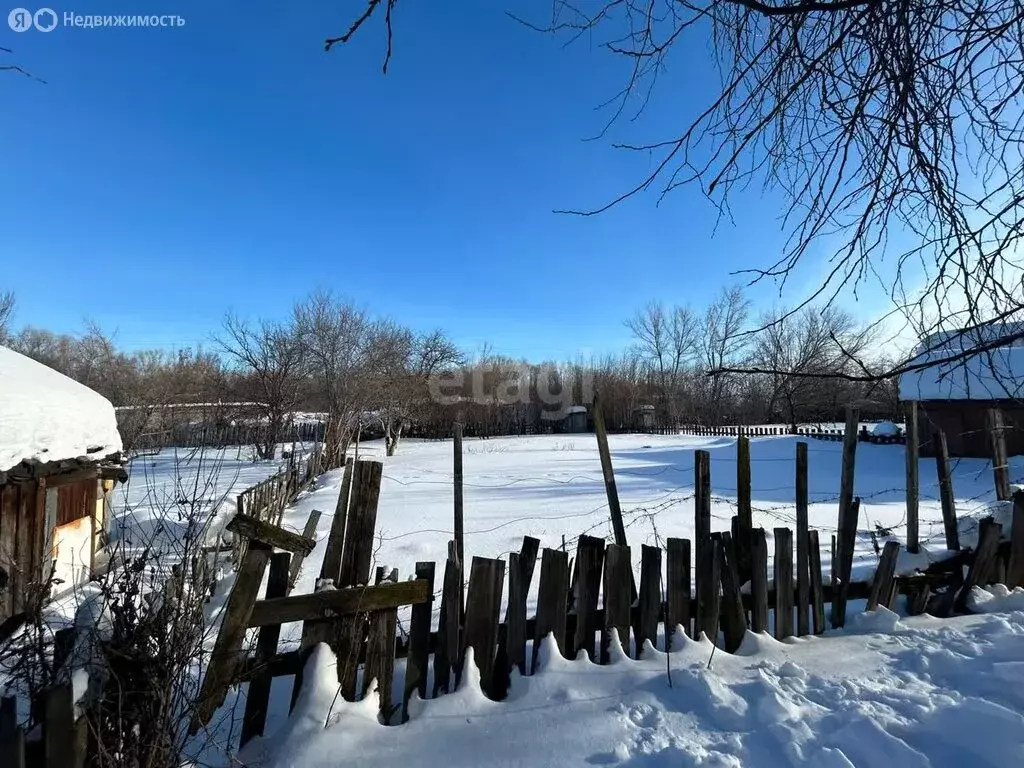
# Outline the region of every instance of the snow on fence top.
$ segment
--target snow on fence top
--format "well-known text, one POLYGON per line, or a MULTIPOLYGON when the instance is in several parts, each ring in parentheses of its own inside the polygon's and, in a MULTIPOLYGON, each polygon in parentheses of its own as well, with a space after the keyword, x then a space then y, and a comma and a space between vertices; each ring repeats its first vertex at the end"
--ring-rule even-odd
POLYGON ((114 409, 108 400, 94 391, 46 366, 0 345, 0 474, 24 461, 44 463, 81 458, 99 460, 123 450, 114 409))
POLYGON ((958 334, 937 334, 923 341, 911 364, 939 361, 932 365, 903 374, 900 379, 900 400, 986 400, 1019 399, 1024 397, 1024 339, 1018 339, 1009 344, 948 362, 940 362, 983 343, 1022 332, 1016 325, 1005 324, 958 334))

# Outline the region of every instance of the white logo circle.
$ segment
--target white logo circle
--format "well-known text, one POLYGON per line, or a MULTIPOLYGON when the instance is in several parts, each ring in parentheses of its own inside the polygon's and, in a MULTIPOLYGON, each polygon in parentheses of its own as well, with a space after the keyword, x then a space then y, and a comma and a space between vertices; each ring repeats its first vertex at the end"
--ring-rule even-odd
POLYGON ((55 11, 49 8, 41 8, 34 13, 33 22, 36 28, 42 32, 49 32, 55 29, 57 25, 57 17, 55 11))
POLYGON ((15 8, 9 12, 8 19, 8 24, 10 28, 16 32, 24 32, 31 28, 33 24, 33 16, 32 12, 24 8, 15 8))

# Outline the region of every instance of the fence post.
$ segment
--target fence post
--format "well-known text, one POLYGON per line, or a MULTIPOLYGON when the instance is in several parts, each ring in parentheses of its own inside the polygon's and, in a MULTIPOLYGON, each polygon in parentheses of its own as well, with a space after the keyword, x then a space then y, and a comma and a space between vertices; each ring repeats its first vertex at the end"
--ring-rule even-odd
POLYGON ((905 415, 906 429, 905 455, 906 459, 906 506, 907 528, 907 547, 908 551, 915 554, 919 552, 919 456, 918 405, 916 401, 909 401, 906 405, 905 415))
POLYGON ((948 447, 945 433, 938 429, 934 434, 933 440, 936 447, 936 461, 946 545, 948 550, 960 550, 954 495, 949 465, 948 447))
POLYGON ((812 611, 812 627, 814 635, 821 634, 825 629, 824 604, 819 538, 817 530, 809 530, 808 535, 808 551, 811 601, 812 611))
MULTIPOLYGON (((853 500, 856 452, 858 441, 857 430, 859 419, 859 410, 849 405, 846 410, 846 420, 842 438, 843 442, 841 480, 838 519, 838 530, 845 530, 845 520, 853 500)), ((852 552, 846 552, 841 536, 838 542, 837 553, 840 565, 839 573, 842 573, 848 560, 852 563, 852 552)))
MULTIPOLYGON (((263 734, 268 707, 272 681, 269 671, 263 670, 250 682, 246 698, 239 746, 243 746, 254 736, 263 734)), ((272 555, 270 562, 268 584, 265 595, 267 599, 287 596, 290 587, 289 566, 292 555, 286 551, 272 555)), ((276 653, 281 629, 281 624, 260 627, 258 634, 255 657, 257 663, 265 662, 276 653)))
POLYGON ((463 437, 463 424, 456 422, 453 426, 453 476, 454 508, 454 537, 458 562, 464 566, 464 518, 463 475, 463 453, 462 449, 463 437))
POLYGON ((1011 496, 1008 460, 1002 411, 996 407, 987 411, 987 418, 991 449, 996 496, 998 500, 1008 500, 1011 496))
POLYGON ((839 532, 839 536, 837 540, 837 548, 841 553, 838 570, 834 574, 836 582, 834 589, 832 608, 832 628, 838 628, 845 625, 846 608, 852 571, 853 550, 856 539, 856 533, 859 515, 860 499, 855 497, 843 519, 843 527, 839 532))
POLYGON ((767 548, 766 535, 763 527, 752 530, 751 569, 751 591, 752 595, 751 630, 756 633, 767 632, 769 623, 768 618, 767 558, 767 548))
POLYGON ((669 538, 667 542, 666 639, 666 646, 672 651, 671 644, 677 626, 681 626, 686 636, 693 637, 690 622, 691 584, 691 552, 689 539, 669 538))
MULTIPOLYGON (((706 575, 710 577, 713 573, 704 551, 711 546, 710 541, 710 457, 708 451, 698 450, 694 452, 695 468, 695 524, 694 528, 695 556, 697 565, 695 589, 699 602, 704 594, 704 599, 710 599, 709 594, 705 592, 701 581, 706 575)), ((700 624, 710 613, 703 614, 698 609, 695 618, 694 636, 698 638, 701 630, 709 629, 700 624)), ((717 628, 717 609, 713 625, 717 628)), ((717 561, 714 569, 717 570, 717 561)), ((715 588, 717 592, 717 581, 715 588)))
POLYGON ((775 528, 773 532, 775 541, 774 581, 775 595, 775 637, 780 640, 793 635, 793 531, 788 528, 775 528))
POLYGON ((597 440, 602 470, 613 528, 615 543, 621 546, 627 546, 624 528, 607 438, 607 434, 600 403, 599 393, 595 391, 593 402, 593 412, 595 432, 597 440))
POLYGON ((797 636, 806 636, 809 632, 809 623, 808 618, 810 585, 808 580, 809 574, 808 546, 809 542, 808 505, 808 459, 806 442, 796 442, 796 534, 797 628, 797 636))
POLYGON ((1024 490, 1018 490, 1013 496, 1013 507, 1011 527, 1011 542, 1006 586, 1011 589, 1019 586, 1024 587, 1024 490))
POLYGON ((738 523, 737 536, 735 542, 737 566, 741 584, 749 580, 752 521, 750 445, 749 440, 746 436, 738 436, 737 441, 737 495, 738 523))

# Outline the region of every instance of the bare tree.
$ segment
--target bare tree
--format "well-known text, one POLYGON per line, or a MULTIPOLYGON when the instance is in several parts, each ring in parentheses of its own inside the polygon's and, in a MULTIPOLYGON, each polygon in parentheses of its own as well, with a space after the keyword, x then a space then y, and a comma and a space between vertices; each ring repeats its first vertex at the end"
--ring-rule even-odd
POLYGON ((12 291, 0 292, 0 343, 6 343, 10 327, 10 323, 15 307, 15 297, 12 291))
POLYGON ((276 447, 300 402, 303 357, 302 348, 292 327, 267 321, 252 325, 229 312, 224 321, 224 334, 216 340, 224 352, 231 357, 245 374, 243 385, 268 426, 266 432, 262 432, 257 451, 260 458, 268 459, 274 457, 276 447))
POLYGON ((699 338, 700 367, 710 376, 701 385, 701 400, 705 410, 704 418, 713 423, 726 416, 723 408, 732 378, 730 373, 722 371, 744 360, 751 339, 747 334, 750 303, 738 286, 722 290, 718 297, 710 304, 705 312, 699 338))
POLYGON ((442 370, 463 364, 463 356, 451 340, 440 330, 417 336, 410 330, 392 321, 385 320, 374 323, 369 332, 368 372, 372 379, 372 393, 370 402, 383 430, 387 455, 391 456, 396 451, 404 429, 415 420, 429 400, 428 378, 442 370))
MULTIPOLYGON (((592 216, 653 188, 661 197, 687 184, 701 189, 723 218, 731 217, 734 194, 752 183, 782 192, 781 215, 787 238, 783 252, 745 270, 751 279, 784 282, 798 265, 810 260, 826 266, 823 280, 804 294, 791 313, 865 286, 888 292, 893 305, 889 320, 909 326, 923 339, 940 330, 973 329, 984 323, 1000 321, 1001 337, 948 346, 928 364, 958 361, 1024 337, 1022 326, 1007 322, 1024 319, 1024 280, 1020 266, 1024 219, 1024 62, 1019 48, 1024 31, 1024 1, 1015 0, 707 0, 703 2, 604 0, 583 3, 554 0, 550 19, 523 22, 536 29, 595 45, 628 64, 626 80, 606 105, 610 110, 602 136, 623 120, 636 125, 668 68, 672 53, 708 44, 721 85, 705 104, 682 116, 678 129, 646 142, 615 142, 616 148, 653 157, 648 170, 612 200, 572 212, 592 216)), ((327 48, 347 41, 380 10, 386 31, 385 69, 391 55, 394 0, 367 0, 344 35, 327 40, 327 48)), ((912 364, 907 358, 886 370, 860 371, 863 381, 896 375, 912 364)))
POLYGON ((837 388, 846 393, 850 385, 837 376, 858 367, 857 362, 872 342, 872 334, 860 327, 849 314, 833 306, 808 306, 795 315, 783 308, 766 314, 760 320, 765 329, 756 339, 750 361, 759 367, 773 372, 765 376, 770 383, 768 411, 770 415, 780 409, 794 433, 800 422, 825 413, 831 414, 835 401, 847 399, 835 396, 837 388))
POLYGON ((652 302, 626 322, 636 341, 638 351, 647 365, 654 380, 662 406, 663 414, 674 424, 680 416, 680 387, 686 367, 692 363, 699 349, 699 321, 690 308, 677 306, 667 309, 661 304, 652 302))
POLYGON ((326 466, 340 466, 363 409, 366 392, 365 372, 369 323, 365 313, 350 303, 336 299, 327 291, 316 291, 294 308, 294 319, 299 341, 305 354, 306 371, 311 380, 316 399, 327 412, 324 453, 326 466))

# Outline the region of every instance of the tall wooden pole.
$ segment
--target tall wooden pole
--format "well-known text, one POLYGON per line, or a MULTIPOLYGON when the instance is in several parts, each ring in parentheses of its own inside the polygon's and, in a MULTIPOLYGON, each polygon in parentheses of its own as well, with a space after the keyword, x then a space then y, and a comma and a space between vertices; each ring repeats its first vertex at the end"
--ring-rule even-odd
POLYGON ((910 553, 917 553, 919 549, 919 451, 918 410, 916 401, 911 401, 906 404, 905 418, 906 422, 906 507, 907 529, 907 548, 910 553))
POLYGON ((593 404, 593 412, 595 431, 597 439, 601 464, 616 545, 627 546, 621 511, 609 449, 606 429, 600 405, 599 393, 595 392, 593 404))

